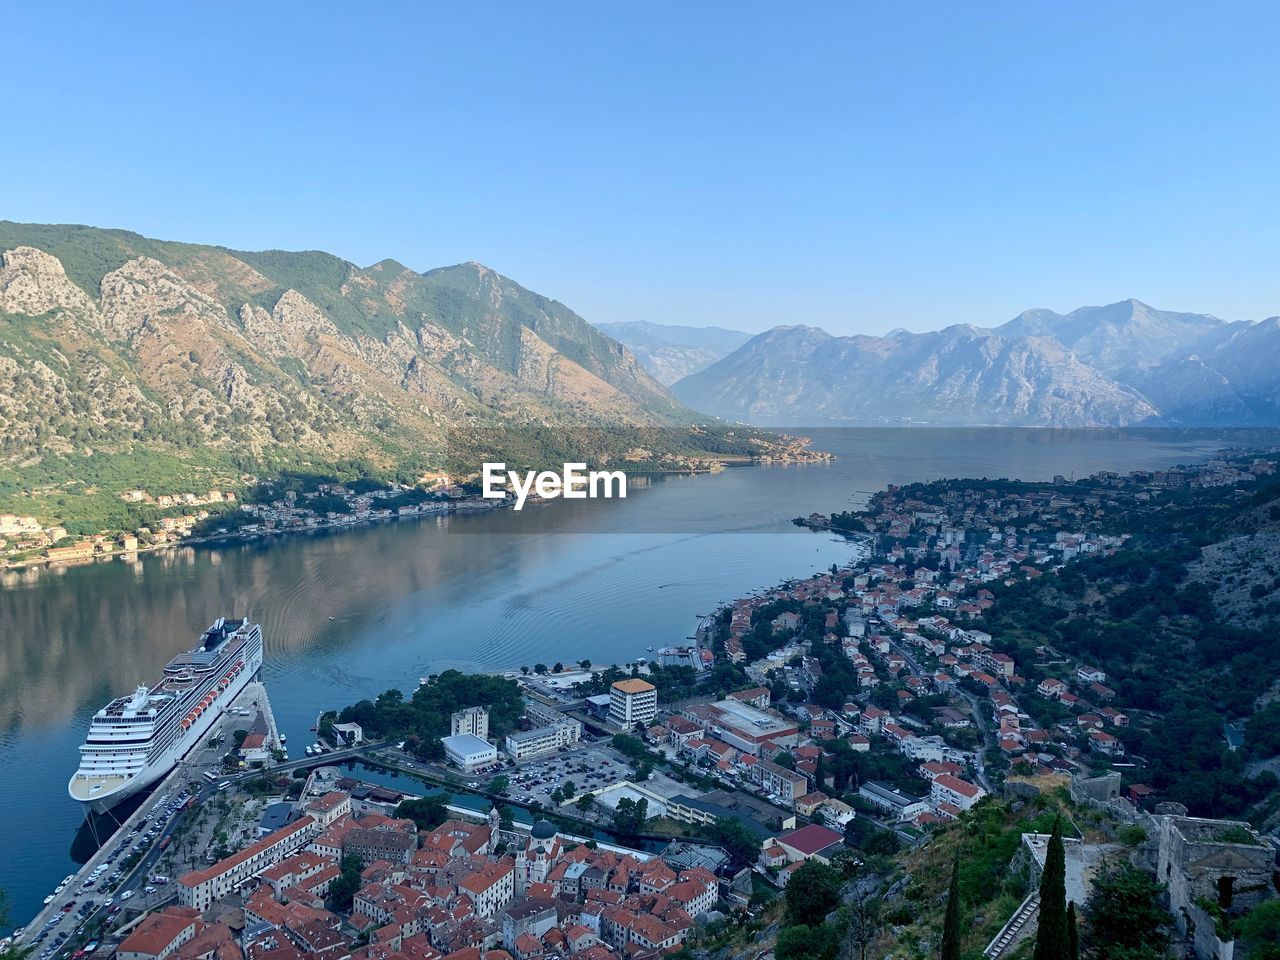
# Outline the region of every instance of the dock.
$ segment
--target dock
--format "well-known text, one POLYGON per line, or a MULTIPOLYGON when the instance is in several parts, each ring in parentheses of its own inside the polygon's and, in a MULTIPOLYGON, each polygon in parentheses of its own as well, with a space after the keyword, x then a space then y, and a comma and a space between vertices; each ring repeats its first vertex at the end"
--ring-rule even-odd
POLYGON ((208 785, 203 771, 216 767, 226 750, 226 746, 209 746, 209 739, 224 734, 228 736, 244 722, 243 712, 262 713, 273 741, 277 733, 265 687, 255 679, 228 706, 208 737, 194 745, 169 773, 149 789, 149 797, 107 837, 102 839, 102 845, 24 928, 17 946, 32 947, 34 940, 52 919, 59 919, 46 933, 50 937, 64 933, 68 935, 63 945, 51 954, 50 960, 57 960, 75 941, 75 932, 101 914, 108 898, 135 907, 144 915, 156 906, 140 893, 150 868, 159 855, 159 847, 182 821, 187 811, 181 808, 171 814, 154 800, 167 794, 172 801, 185 791, 195 798, 208 785), (162 825, 151 843, 141 851, 140 862, 111 890, 106 880, 109 871, 103 871, 103 879, 88 890, 85 886, 91 873, 101 865, 126 860, 136 843, 127 836, 145 820, 162 825), (83 914, 67 908, 69 904, 92 905, 90 910, 83 914), (119 896, 130 889, 136 894, 126 902, 119 896))

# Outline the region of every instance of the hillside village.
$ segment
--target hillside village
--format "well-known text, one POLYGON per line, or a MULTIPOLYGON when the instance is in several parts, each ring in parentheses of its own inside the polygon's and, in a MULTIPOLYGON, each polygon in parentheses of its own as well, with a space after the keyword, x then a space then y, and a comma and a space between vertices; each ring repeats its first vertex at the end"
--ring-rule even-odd
MULTIPOLYGON (((1060 650, 1016 646, 987 628, 1011 587, 1062 576, 1081 560, 1115 558, 1129 545, 1135 516, 1152 526, 1178 491, 1251 491, 1276 472, 1273 459, 1244 457, 1154 473, 1102 474, 1071 484, 954 481, 882 492, 863 513, 808 518, 803 524, 847 531, 857 552, 853 563, 738 600, 707 619, 691 645, 666 647, 621 669, 540 665, 512 676, 523 703, 499 705, 516 726, 490 725, 490 702, 461 709, 438 736, 407 740, 388 756, 427 776, 451 770, 457 788, 492 798, 470 809, 315 773, 293 795, 286 820, 243 849, 177 879, 177 903, 144 917, 116 950, 126 960, 305 960, 513 960, 643 958, 684 950, 797 958, 779 906, 801 871, 831 868, 886 908, 866 939, 894 957, 928 956, 931 913, 892 906, 918 887, 909 871, 997 816, 1012 847, 995 869, 1017 897, 975 919, 968 935, 987 958, 1022 957, 1036 926, 1035 880, 1044 865, 1043 817, 1021 822, 1014 811, 1057 809, 1081 825, 1068 847, 1068 887, 1082 907, 1107 860, 1119 853, 1157 878, 1173 943, 1201 960, 1234 956, 1236 923, 1277 894, 1277 834, 1173 800, 1150 782, 1136 736, 1153 715, 1126 702, 1123 677, 1060 650)), ((348 739, 399 736, 397 695, 329 716, 325 723, 348 739)), ((425 678, 413 702, 430 693, 436 678, 425 678)), ((1221 750, 1240 749, 1223 726, 1221 750)))

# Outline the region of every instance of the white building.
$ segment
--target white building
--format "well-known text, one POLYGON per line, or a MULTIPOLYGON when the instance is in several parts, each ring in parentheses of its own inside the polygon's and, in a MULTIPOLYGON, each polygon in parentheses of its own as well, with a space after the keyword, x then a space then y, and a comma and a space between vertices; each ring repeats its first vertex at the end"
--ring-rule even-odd
POLYGON ((859 796, 894 816, 895 820, 908 820, 929 809, 929 804, 922 799, 909 796, 881 781, 870 781, 861 785, 858 792, 859 796))
POLYGON ((237 853, 205 869, 188 873, 177 881, 178 900, 183 905, 204 911, 215 902, 235 890, 238 885, 263 870, 279 862, 309 842, 319 829, 317 822, 312 816, 306 816, 276 831, 237 853))
POLYGON ((943 773, 933 779, 931 787, 931 799, 934 804, 950 803, 962 810, 967 810, 987 794, 976 785, 947 773, 943 773))
POLYGON ((580 741, 583 725, 578 721, 567 718, 556 723, 522 732, 513 732, 505 738, 505 751, 514 760, 518 762, 528 758, 540 755, 580 741))
POLYGON ((487 740, 489 733, 489 714, 486 708, 477 706, 458 711, 451 715, 451 735, 456 736, 464 734, 469 734, 482 740, 487 740))
POLYGON ((477 769, 496 762, 498 754, 495 746, 471 734, 465 733, 442 738, 441 742, 444 747, 447 759, 465 773, 470 773, 477 769))
POLYGON ((614 682, 610 688, 609 720, 618 726, 629 729, 638 723, 647 725, 657 717, 657 695, 655 686, 639 678, 630 678, 614 682))

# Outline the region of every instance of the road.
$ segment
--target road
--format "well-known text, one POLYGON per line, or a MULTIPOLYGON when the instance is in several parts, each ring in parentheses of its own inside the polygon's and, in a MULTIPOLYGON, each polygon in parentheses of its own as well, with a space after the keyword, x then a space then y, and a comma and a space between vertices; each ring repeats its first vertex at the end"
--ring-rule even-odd
MULTIPOLYGON (((63 888, 24 928, 19 946, 30 948, 53 939, 56 948, 45 947, 35 960, 55 960, 77 941, 76 934, 93 925, 109 907, 128 903, 129 910, 148 910, 172 895, 164 886, 153 895, 145 895, 142 881, 162 854, 160 847, 193 813, 185 808, 171 813, 156 800, 167 795, 170 803, 184 792, 198 797, 197 804, 217 789, 202 776, 206 770, 217 770, 234 730, 242 727, 265 703, 266 692, 259 682, 248 684, 203 741, 192 748, 171 772, 150 790, 151 794, 117 829, 63 888), (86 885, 91 873, 104 863, 112 868, 136 852, 142 855, 137 865, 114 883, 108 869, 99 881, 86 885), (136 892, 127 901, 120 898, 127 890, 136 892), (209 746, 220 736, 225 738, 221 745, 209 746)), ((243 776, 257 776, 257 771, 243 776)))
POLYGON ((969 706, 981 739, 980 748, 976 751, 975 772, 980 786, 989 793, 992 793, 992 787, 985 773, 985 764, 984 757, 986 749, 989 745, 994 745, 994 739, 990 734, 980 702, 976 696, 957 686, 957 691, 965 699, 969 706))
MULTIPOLYGON (((988 729, 978 699, 970 693, 957 686, 957 691, 968 703, 981 737, 981 746, 975 753, 975 775, 979 785, 988 793, 992 793, 992 787, 985 773, 984 755, 988 740, 988 729)), ((890 647, 905 659, 912 672, 918 677, 925 678, 929 676, 907 648, 899 642, 891 640, 890 647)))

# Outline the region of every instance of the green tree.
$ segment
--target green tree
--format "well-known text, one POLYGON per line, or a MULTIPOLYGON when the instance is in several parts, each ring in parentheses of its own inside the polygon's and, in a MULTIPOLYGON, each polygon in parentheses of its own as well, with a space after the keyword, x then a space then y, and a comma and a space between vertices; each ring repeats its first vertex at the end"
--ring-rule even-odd
POLYGON ((1097 876, 1084 909, 1083 943, 1087 956, 1100 960, 1123 957, 1127 960, 1155 960, 1164 956, 1168 945, 1167 925, 1168 915, 1161 905, 1160 898, 1164 888, 1146 873, 1128 862, 1109 864, 1097 876))
POLYGON ((509 786, 509 778, 503 775, 499 775, 492 778, 486 786, 486 791, 492 794, 496 794, 500 795, 505 793, 509 786))
POLYGON ((759 856, 761 845, 759 839, 739 820, 719 816, 705 831, 708 838, 723 847, 737 866, 742 867, 752 865, 759 856))
POLYGON ((1240 944, 1249 960, 1280 960, 1280 900, 1273 899, 1265 902, 1251 910, 1239 923, 1240 944))
POLYGON ((1032 960, 1069 960, 1065 882, 1065 851, 1062 838, 1060 818, 1056 818, 1048 844, 1046 859, 1039 890, 1040 894, 1039 918, 1032 960))
POLYGON ((353 901, 354 894, 361 888, 361 873, 365 867, 362 861, 358 856, 350 855, 344 857, 341 864, 340 875, 332 881, 330 888, 330 901, 335 911, 342 912, 350 911, 353 901))
POLYGON ((835 960, 840 943, 838 934, 833 926, 823 924, 815 927, 799 925, 785 927, 779 932, 774 952, 778 960, 835 960))
POLYGON ((647 799, 635 800, 629 797, 624 797, 618 803, 614 811, 613 818, 614 829, 620 834, 627 837, 634 837, 643 831, 647 818, 647 799))
POLYGON ((849 903, 840 908, 840 921, 844 927, 843 941, 844 949, 843 956, 849 960, 867 960, 870 948, 879 935, 882 923, 881 914, 882 901, 877 891, 870 888, 864 888, 857 891, 849 903))
POLYGON ((960 960, 961 939, 960 922, 959 861, 958 856, 954 859, 950 877, 941 946, 941 960, 960 960))
POLYGON ((412 819, 420 830, 432 830, 444 823, 450 816, 447 806, 449 800, 447 796, 438 794, 416 799, 405 800, 396 808, 395 817, 412 819))
POLYGON ((1067 914, 1068 960, 1080 960, 1079 934, 1075 900, 1068 902, 1067 914))
MULTIPOLYGON (((22 948, 11 943, 5 947, 0 949, 0 960, 21 960, 32 952, 29 948, 22 948)), ((7 896, 4 891, 0 889, 0 929, 7 927, 9 922, 9 913, 7 896)))
POLYGON ((842 885, 842 876, 830 866, 817 860, 809 860, 797 869, 787 884, 785 894, 787 923, 792 926, 820 927, 825 921, 827 916, 839 905, 842 885))

